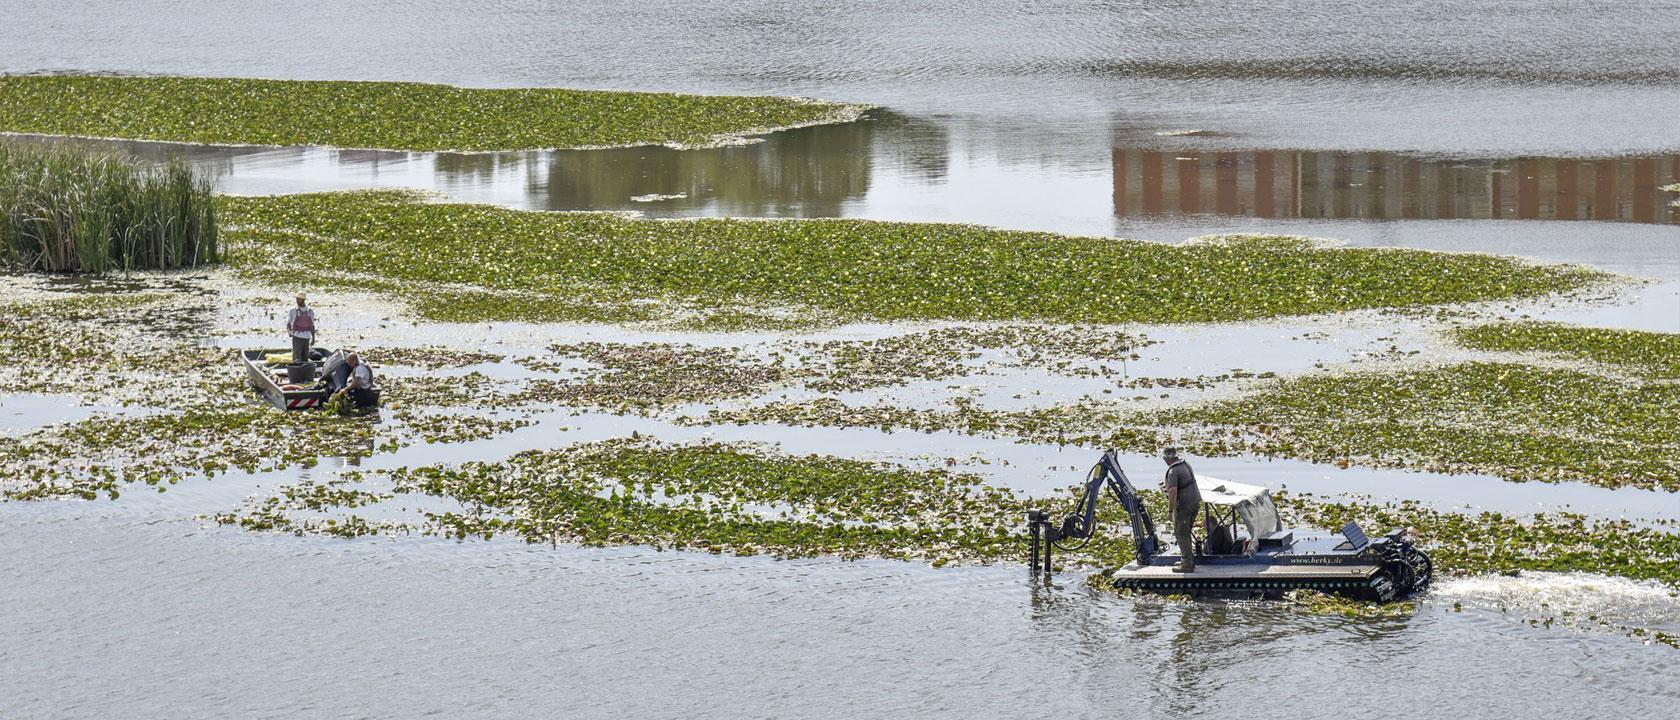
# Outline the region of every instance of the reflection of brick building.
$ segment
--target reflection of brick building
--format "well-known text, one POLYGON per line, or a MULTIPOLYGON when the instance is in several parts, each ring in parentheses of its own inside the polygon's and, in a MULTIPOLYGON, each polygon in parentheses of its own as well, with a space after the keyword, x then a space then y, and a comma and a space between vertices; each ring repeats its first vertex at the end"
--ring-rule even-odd
POLYGON ((1113 198, 1115 215, 1215 214, 1289 218, 1413 219, 1418 218, 1591 220, 1613 220, 1653 223, 1680 223, 1680 209, 1669 205, 1676 196, 1659 188, 1680 181, 1680 155, 1594 159, 1527 158, 1487 160, 1433 159, 1386 153, 1342 153, 1277 151, 1202 153, 1117 149, 1113 151, 1113 198))

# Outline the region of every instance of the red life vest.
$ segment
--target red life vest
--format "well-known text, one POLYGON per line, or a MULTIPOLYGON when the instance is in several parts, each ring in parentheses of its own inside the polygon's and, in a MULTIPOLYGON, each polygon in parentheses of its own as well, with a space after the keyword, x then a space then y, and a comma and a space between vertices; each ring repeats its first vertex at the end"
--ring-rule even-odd
POLYGON ((292 331, 297 332, 313 332, 314 328, 313 320, 311 312, 303 308, 299 308, 292 324, 292 331))

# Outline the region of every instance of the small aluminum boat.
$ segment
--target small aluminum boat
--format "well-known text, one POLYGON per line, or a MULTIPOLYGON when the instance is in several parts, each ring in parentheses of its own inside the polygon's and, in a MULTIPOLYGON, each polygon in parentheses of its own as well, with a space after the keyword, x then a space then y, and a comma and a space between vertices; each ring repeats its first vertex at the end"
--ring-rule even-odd
MULTIPOLYGON (((343 362, 343 351, 331 351, 321 348, 311 348, 310 360, 312 381, 305 383, 291 383, 287 370, 292 356, 289 348, 243 350, 241 356, 252 385, 269 403, 283 410, 302 410, 318 408, 326 403, 331 393, 326 380, 326 369, 343 362), (285 358, 280 362, 270 362, 270 358, 285 358)), ((378 406, 380 390, 376 380, 373 391, 374 407, 378 406)))

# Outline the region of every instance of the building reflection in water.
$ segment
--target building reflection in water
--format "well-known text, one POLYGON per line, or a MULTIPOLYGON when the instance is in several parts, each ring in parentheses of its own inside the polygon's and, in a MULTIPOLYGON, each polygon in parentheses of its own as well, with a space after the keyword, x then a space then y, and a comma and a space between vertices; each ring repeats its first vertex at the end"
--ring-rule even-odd
POLYGON ((844 203, 869 191, 872 150, 877 122, 815 127, 775 134, 753 144, 700 151, 650 147, 549 153, 545 170, 529 189, 548 209, 594 209, 626 206, 629 197, 656 195, 659 199, 636 208, 656 214, 713 214, 751 216, 827 217, 841 215, 844 203))
POLYGON ((1670 205, 1676 195, 1661 188, 1680 181, 1680 155, 1588 159, 1544 158, 1472 159, 1422 157, 1380 152, 1344 153, 1299 151, 1181 152, 1116 148, 1112 152, 1113 209, 1116 216, 1217 214, 1271 218, 1338 219, 1512 219, 1621 221, 1647 223, 1680 223, 1680 209, 1670 205))

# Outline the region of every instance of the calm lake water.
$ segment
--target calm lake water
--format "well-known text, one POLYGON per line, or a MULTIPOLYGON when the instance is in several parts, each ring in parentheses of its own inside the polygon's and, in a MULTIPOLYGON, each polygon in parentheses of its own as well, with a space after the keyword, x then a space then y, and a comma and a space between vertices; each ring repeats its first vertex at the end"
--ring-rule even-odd
MULTIPOLYGON (((867 122, 778 134, 759 144, 689 152, 662 148, 474 155, 119 144, 144 156, 183 154, 217 173, 224 191, 262 193, 372 186, 431 188, 465 200, 532 208, 636 210, 658 218, 719 215, 935 220, 1173 241, 1223 231, 1305 233, 1360 244, 1489 251, 1592 265, 1664 281, 1620 306, 1581 312, 1578 320, 1680 331, 1680 218, 1659 186, 1680 180, 1680 2, 1580 3, 912 2, 818 3, 297 2, 253 7, 204 2, 71 3, 12 0, 0 12, 0 72, 108 71, 802 95, 883 105, 867 122)), ((226 510, 275 481, 255 478, 188 483, 162 496, 130 492, 119 501, 0 504, 0 717, 861 717, 952 715, 1395 717, 1667 716, 1680 698, 1676 652, 1613 633, 1527 624, 1562 609, 1680 633, 1676 601, 1657 586, 1568 576, 1454 579, 1437 587, 1414 618, 1378 621, 1318 618, 1267 606, 1142 602, 1086 596, 1069 576, 1062 591, 1032 591, 1019 568, 938 569, 892 562, 793 561, 413 539, 336 541, 203 528, 195 515, 226 510)), ((1535 485, 1502 494, 1502 502, 1553 501, 1561 490, 1535 485)), ((1680 519, 1680 500, 1659 496, 1648 515, 1680 519)), ((19 403, 0 417, 38 414, 19 403)))

